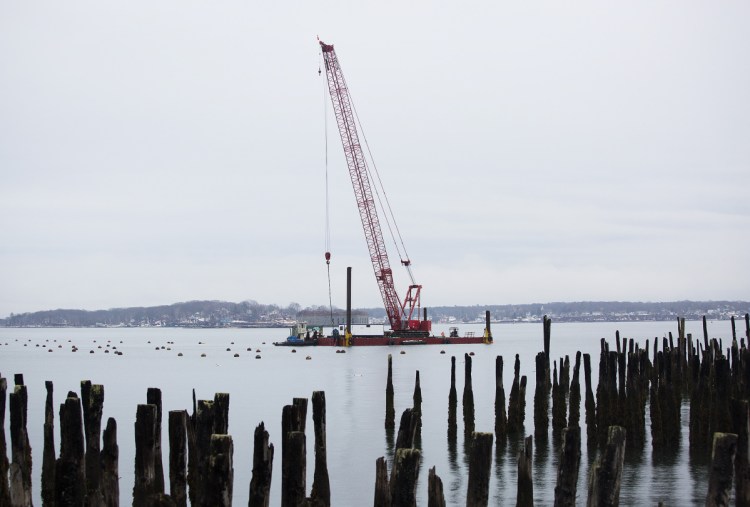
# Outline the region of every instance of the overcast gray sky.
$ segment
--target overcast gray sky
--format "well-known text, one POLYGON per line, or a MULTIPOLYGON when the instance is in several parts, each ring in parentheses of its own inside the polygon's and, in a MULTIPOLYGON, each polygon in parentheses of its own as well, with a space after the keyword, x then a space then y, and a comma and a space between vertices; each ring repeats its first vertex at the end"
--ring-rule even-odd
MULTIPOLYGON (((204 299, 307 305, 327 303, 324 232, 325 203, 324 78, 317 75, 320 58, 316 37, 334 44, 405 241, 426 306, 588 300, 750 299, 750 29, 750 1, 733 1, 329 2, 98 1, 0 2, 0 315, 56 308, 98 309, 204 299)), ((345 266, 354 267, 354 306, 381 305, 335 125, 329 120, 333 304, 345 306, 345 266)), ((403 296, 408 279, 397 271, 397 288, 403 296)))

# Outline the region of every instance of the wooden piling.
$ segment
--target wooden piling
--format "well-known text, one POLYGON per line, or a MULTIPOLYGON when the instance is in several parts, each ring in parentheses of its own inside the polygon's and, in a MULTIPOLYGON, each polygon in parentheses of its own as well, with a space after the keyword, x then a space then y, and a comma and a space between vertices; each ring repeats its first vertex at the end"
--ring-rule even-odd
POLYGON ((281 503, 282 507, 291 506, 295 507, 305 500, 306 488, 306 439, 304 431, 307 405, 306 399, 294 398, 292 405, 284 406, 282 412, 282 454, 281 503))
POLYGON ((330 496, 330 487, 327 466, 326 423, 326 410, 325 393, 322 391, 314 391, 312 394, 313 418, 315 441, 315 463, 314 476, 309 504, 312 506, 325 507, 329 507, 331 503, 330 496))
POLYGON ((472 436, 472 442, 469 459, 469 472, 466 507, 484 507, 488 505, 489 491, 490 472, 492 461, 493 433, 474 432, 472 436))
POLYGON ((155 477, 154 482, 156 493, 165 493, 165 484, 162 457, 162 447, 161 443, 162 425, 162 398, 161 389, 151 387, 147 389, 147 399, 146 403, 154 405, 156 408, 155 433, 154 450, 154 463, 155 477))
POLYGON ((508 416, 508 434, 515 434, 520 431, 519 420, 520 377, 519 379, 520 365, 519 355, 515 354, 514 373, 514 378, 509 397, 508 416))
POLYGON ((581 453, 581 434, 580 427, 576 426, 569 426, 562 431, 562 442, 560 460, 558 465, 557 480, 554 495, 554 507, 575 507, 579 469, 581 453))
POLYGON ((546 387, 549 392, 552 386, 550 376, 550 353, 551 331, 551 319, 544 315, 543 318, 543 340, 544 350, 546 361, 546 369, 545 373, 546 381, 546 387))
POLYGON ((408 407, 404 411, 401 418, 395 447, 397 449, 414 447, 415 438, 420 417, 420 415, 408 407))
POLYGON ((581 393, 579 376, 580 378, 580 370, 581 352, 577 351, 574 364, 572 377, 569 389, 569 405, 568 426, 578 427, 580 423, 580 411, 581 393))
POLYGON ((737 435, 729 433, 715 433, 713 439, 713 447, 708 489, 706 500, 706 507, 717 507, 730 505, 729 501, 731 488, 733 479, 735 455, 737 450, 737 435))
POLYGON ((567 409, 566 404, 565 391, 561 383, 557 378, 562 377, 562 369, 558 372, 555 362, 553 377, 552 402, 552 422, 553 434, 559 436, 562 431, 567 425, 567 409))
POLYGON ((93 386, 90 380, 83 380, 81 384, 81 402, 82 406, 85 442, 86 501, 88 507, 99 507, 104 505, 103 495, 101 489, 101 469, 100 458, 101 422, 104 398, 104 387, 98 384, 93 386))
POLYGON ((446 504, 444 496, 442 480, 440 478, 436 473, 435 466, 429 469, 428 478, 428 507, 446 507, 446 504))
POLYGON ((533 496, 532 463, 532 435, 525 438, 523 448, 519 451, 518 464, 517 491, 517 498, 516 507, 533 507, 534 503, 533 496))
MULTIPOLYGON (((135 462, 133 496, 133 505, 148 505, 156 495, 160 493, 157 489, 155 467, 156 414, 157 410, 156 406, 151 404, 139 404, 136 411, 135 432, 135 462)), ((208 476, 208 472, 201 478, 205 481, 208 476)))
POLYGON ((212 434, 210 445, 209 474, 207 481, 206 505, 221 507, 231 507, 232 503, 233 487, 233 444, 232 437, 227 434, 212 434))
POLYGON ((188 415, 185 410, 174 410, 169 412, 168 417, 169 461, 169 471, 170 495, 177 507, 185 507, 187 503, 187 427, 188 415))
POLYGON ((507 423, 508 425, 505 403, 505 393, 503 383, 503 357, 498 355, 496 358, 495 379, 496 380, 495 391, 495 435, 499 446, 501 438, 504 443, 507 434, 507 423))
POLYGON ((385 457, 381 457, 376 460, 376 474, 374 498, 374 507, 390 507, 390 492, 387 465, 385 457))
POLYGON ((393 469, 389 483, 391 501, 390 502, 391 507, 416 507, 416 487, 418 476, 421 453, 418 449, 408 448, 398 448, 395 453, 393 469))
POLYGON ((472 383, 472 360, 470 354, 465 354, 465 379, 462 402, 464 426, 464 434, 468 439, 474 431, 475 425, 474 397, 472 383))
POLYGON ((536 355, 535 362, 536 367, 535 374, 536 381, 534 397, 534 434, 537 439, 547 436, 549 425, 549 397, 546 382, 546 357, 544 352, 540 352, 536 355))
POLYGON ((750 441, 749 437, 750 433, 750 403, 746 400, 742 400, 732 399, 732 405, 733 425, 737 434, 737 448, 734 473, 735 477, 735 505, 738 507, 750 507, 750 458, 749 453, 750 441))
POLYGON ((395 428, 395 416, 394 393, 392 378, 392 355, 388 353, 388 367, 386 391, 385 423, 385 428, 392 430, 395 428))
POLYGON ((589 448, 596 444, 597 440, 597 429, 596 425, 597 421, 596 410, 596 406, 592 390, 591 371, 590 354, 583 354, 584 364, 585 394, 585 416, 587 431, 587 444, 589 448))
MULTIPOLYGON (((53 381, 45 381, 46 394, 45 409, 45 420, 43 430, 44 438, 42 464, 41 489, 42 505, 51 507, 55 505, 55 479, 56 453, 54 441, 54 417, 53 394, 53 381)), ((5 505, 1 500, 0 505, 5 505)), ((0 426, 0 432, 4 430, 0 426)))
POLYGON ((55 478, 55 504, 59 506, 83 506, 86 495, 84 444, 82 409, 81 401, 75 393, 69 392, 65 402, 61 404, 59 413, 61 438, 60 447, 60 454, 56 463, 55 478))
POLYGON ((611 426, 608 430, 608 439, 602 453, 597 459, 591 469, 589 481, 588 499, 587 506, 591 507, 596 506, 618 506, 625 450, 626 430, 620 426, 611 426))
POLYGON ((456 360, 455 356, 451 356, 451 380, 448 403, 448 440, 454 442, 457 437, 457 401, 456 378, 456 360))
POLYGON ((100 461, 102 469, 101 476, 101 487, 103 495, 104 505, 108 507, 118 507, 120 498, 119 485, 119 448, 117 442, 117 426, 115 418, 108 418, 106 426, 102 436, 102 450, 100 456, 100 461))
POLYGON ((10 416, 10 432, 12 461, 9 468, 9 481, 11 504, 15 507, 24 507, 32 505, 31 472, 32 467, 31 452, 27 429, 27 408, 28 398, 26 386, 22 384, 23 378, 21 374, 16 374, 14 379, 16 384, 13 392, 9 394, 10 416))
POLYGON ((269 444, 269 435, 264 426, 262 421, 256 428, 254 434, 254 446, 252 476, 250 484, 250 489, 248 507, 269 507, 270 495, 270 490, 272 478, 274 448, 273 444, 269 444))
POLYGON ((5 433, 5 422, 7 387, 7 379, 0 375, 0 505, 11 505, 9 482, 9 463, 7 455, 7 443, 5 433))

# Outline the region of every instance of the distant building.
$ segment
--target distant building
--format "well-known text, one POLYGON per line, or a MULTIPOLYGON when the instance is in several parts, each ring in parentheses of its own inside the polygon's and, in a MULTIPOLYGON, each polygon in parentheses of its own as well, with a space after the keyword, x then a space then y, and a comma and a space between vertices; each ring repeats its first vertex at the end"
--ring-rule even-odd
MULTIPOLYGON (((295 315, 298 322, 305 322, 310 326, 337 326, 346 324, 346 311, 335 309, 332 314, 330 310, 302 310, 295 315)), ((365 325, 369 324, 369 315, 366 311, 360 310, 351 310, 352 325, 365 325)))

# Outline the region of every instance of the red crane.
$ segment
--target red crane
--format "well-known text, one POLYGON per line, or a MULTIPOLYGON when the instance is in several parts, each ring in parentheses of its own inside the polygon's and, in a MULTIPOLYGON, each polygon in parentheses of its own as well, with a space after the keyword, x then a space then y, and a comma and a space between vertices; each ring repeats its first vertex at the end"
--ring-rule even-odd
POLYGON ((373 268, 393 334, 410 335, 428 335, 431 329, 431 322, 427 320, 419 320, 421 285, 416 284, 411 273, 409 258, 402 259, 401 263, 407 268, 412 282, 408 289, 406 297, 402 303, 394 286, 393 277, 376 207, 368 168, 356 125, 351 97, 333 46, 320 41, 325 67, 329 92, 344 151, 373 268))

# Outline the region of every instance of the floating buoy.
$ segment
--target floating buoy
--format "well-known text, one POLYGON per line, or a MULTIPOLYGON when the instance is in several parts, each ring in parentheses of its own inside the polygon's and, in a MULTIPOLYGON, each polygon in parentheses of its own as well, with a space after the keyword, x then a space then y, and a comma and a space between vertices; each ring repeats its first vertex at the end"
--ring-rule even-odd
POLYGON ((256 355, 255 358, 256 359, 261 359, 261 356, 260 355, 256 355))
POLYGON ((251 348, 249 347, 248 346, 247 351, 251 351, 251 348))
POLYGON ((260 353, 262 351, 260 349, 256 349, 256 353, 260 353))
POLYGON ((236 354, 235 352, 234 357, 240 357, 240 356, 237 352, 236 354))
POLYGON ((53 352, 53 349, 48 349, 48 352, 53 352))
POLYGON ((445 350, 441 350, 440 353, 441 354, 445 354, 445 350))
POLYGON ((311 356, 307 355, 309 356, 306 356, 306 360, 311 360, 312 359, 311 356))
POLYGON ((206 355, 207 354, 203 353, 202 352, 201 357, 206 357, 206 355))
POLYGON ((183 357, 183 353, 181 351, 179 354, 178 352, 178 357, 183 357))
POLYGON ((469 353, 470 356, 474 356, 475 354, 473 351, 469 353))
POLYGON ((291 351, 292 353, 296 353, 296 349, 292 349, 291 351))
POLYGON ((110 351, 105 349, 104 352, 104 353, 108 354, 109 352, 110 351))
POLYGON ((226 351, 231 351, 231 348, 227 348, 226 351))
POLYGON ((95 353, 94 350, 90 350, 90 354, 94 354, 95 353))
POLYGON ((400 353, 400 354, 404 355, 402 354, 406 354, 406 352, 402 350, 400 353))

